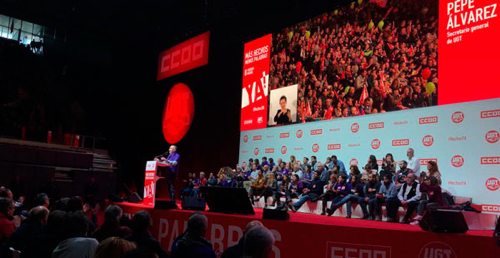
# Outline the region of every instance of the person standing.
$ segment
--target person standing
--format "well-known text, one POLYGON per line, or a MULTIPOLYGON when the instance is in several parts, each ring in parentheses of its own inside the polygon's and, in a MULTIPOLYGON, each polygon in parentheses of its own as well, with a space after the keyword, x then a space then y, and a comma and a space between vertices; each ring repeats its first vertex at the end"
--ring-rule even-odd
POLYGON ((407 167, 412 170, 415 175, 417 178, 420 177, 420 160, 416 157, 414 155, 414 150, 411 148, 410 147, 407 151, 407 156, 408 158, 407 163, 407 167))
POLYGON ((180 156, 177 152, 177 146, 171 145, 168 152, 158 156, 156 156, 154 160, 157 161, 164 162, 167 166, 165 178, 166 180, 167 190, 169 193, 172 202, 175 202, 175 182, 179 168, 179 164, 180 156))

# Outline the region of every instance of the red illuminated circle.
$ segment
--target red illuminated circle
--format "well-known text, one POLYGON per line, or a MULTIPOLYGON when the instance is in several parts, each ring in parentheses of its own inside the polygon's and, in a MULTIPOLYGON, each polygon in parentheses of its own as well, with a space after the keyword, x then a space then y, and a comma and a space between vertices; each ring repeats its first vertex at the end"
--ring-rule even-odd
POLYGON ((162 126, 164 138, 168 143, 173 144, 177 143, 185 136, 189 129, 193 120, 195 107, 194 101, 194 97, 188 86, 182 83, 177 83, 170 91, 167 97, 163 113, 162 126))
POLYGON ((359 129, 359 124, 357 123, 353 123, 351 126, 351 130, 353 133, 357 133, 359 129))
POLYGON ((486 188, 491 191, 497 191, 500 187, 500 180, 492 177, 493 178, 488 178, 485 183, 486 188))
POLYGON ((314 153, 318 152, 319 148, 319 146, 316 142, 314 145, 313 143, 312 150, 314 153))
POLYGON ((282 154, 286 154, 287 150, 287 147, 286 146, 282 146, 281 148, 281 152, 282 154))
POLYGON ((256 147, 254 150, 254 155, 258 155, 259 153, 259 149, 256 147))
POLYGON ((491 131, 488 131, 485 137, 485 138, 488 143, 495 143, 499 141, 500 136, 499 132, 494 130, 489 130, 491 131))
POLYGON ((432 135, 427 135, 423 137, 422 142, 424 146, 428 147, 433 145, 434 141, 434 139, 432 135))
POLYGON ((379 139, 374 139, 371 143, 371 147, 374 149, 378 149, 379 148, 381 143, 379 139))
POLYGON ((297 129, 296 136, 297 138, 301 138, 303 135, 303 131, 299 129, 298 131, 297 129))
POLYGON ((454 123, 461 123, 464 119, 464 113, 460 111, 457 111, 452 114, 451 118, 454 123))
POLYGON ((454 167, 461 167, 464 163, 464 158, 460 155, 456 155, 452 157, 451 162, 454 167))

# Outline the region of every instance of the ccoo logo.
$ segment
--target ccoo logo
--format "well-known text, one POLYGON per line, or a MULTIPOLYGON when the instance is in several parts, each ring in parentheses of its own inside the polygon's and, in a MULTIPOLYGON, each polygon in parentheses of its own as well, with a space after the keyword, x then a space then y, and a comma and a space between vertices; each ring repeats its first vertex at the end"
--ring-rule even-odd
POLYGON ((282 146, 281 148, 281 152, 282 154, 286 154, 287 150, 287 147, 286 146, 282 146))
POLYGON ((457 256, 453 249, 448 244, 441 242, 437 241, 426 244, 422 249, 421 249, 419 254, 419 258, 456 258, 457 256))
POLYGON ((434 139, 432 135, 427 135, 423 137, 422 142, 424 146, 428 147, 433 145, 434 141, 434 139))
POLYGON ((488 143, 495 143, 499 141, 500 136, 499 132, 494 130, 491 130, 487 132, 485 138, 488 143))
POLYGON ((319 151, 319 145, 316 143, 312 145, 312 151, 315 153, 319 151))
POLYGON ((248 141, 248 135, 245 135, 243 139, 244 143, 247 143, 248 141))
POLYGON ((485 183, 486 188, 491 191, 497 191, 500 187, 500 180, 496 179, 498 178, 488 178, 485 183))
POLYGON ((360 127, 358 123, 354 123, 351 125, 351 129, 352 133, 357 133, 359 131, 359 127, 360 127))
POLYGON ((254 155, 258 155, 259 153, 259 149, 256 147, 254 150, 254 155))
POLYGON ((299 130, 296 131, 296 136, 297 138, 301 138, 303 135, 303 131, 299 129, 299 130))
POLYGON ((455 167, 458 167, 456 168, 463 166, 464 162, 464 158, 460 155, 456 155, 454 156, 453 156, 451 160, 451 164, 455 167))
POLYGON ((464 113, 460 111, 457 111, 452 114, 451 118, 454 123, 461 123, 464 119, 464 113))
POLYGON ((351 165, 349 166, 357 166, 358 164, 358 160, 356 159, 351 159, 349 164, 351 165))
POLYGON ((371 143, 371 145, 372 149, 376 149, 375 150, 379 148, 381 144, 381 143, 379 139, 374 139, 371 143))

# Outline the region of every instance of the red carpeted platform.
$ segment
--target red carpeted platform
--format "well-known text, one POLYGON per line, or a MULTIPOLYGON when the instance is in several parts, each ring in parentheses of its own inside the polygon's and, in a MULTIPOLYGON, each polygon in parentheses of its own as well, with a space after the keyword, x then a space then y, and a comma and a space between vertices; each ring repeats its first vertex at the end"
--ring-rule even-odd
MULTIPOLYGON (((436 257, 500 257, 500 250, 492 236, 493 231, 469 231, 465 234, 449 234, 426 232, 415 226, 404 224, 321 216, 313 214, 297 213, 290 213, 290 220, 286 221, 270 220, 262 220, 262 209, 255 208, 255 215, 238 215, 203 212, 209 218, 209 225, 207 237, 214 245, 214 249, 223 251, 229 246, 234 245, 243 234, 243 229, 248 222, 257 219, 262 221, 265 226, 272 230, 276 238, 276 242, 273 248, 274 257, 350 257, 376 258, 391 257, 423 257, 427 258, 436 257)), ((187 226, 187 220, 194 211, 176 210, 162 210, 148 209, 143 204, 119 203, 125 213, 130 216, 137 211, 144 209, 149 211, 153 219, 151 232, 160 242, 163 248, 169 250, 172 243, 178 235, 184 231, 187 226)))

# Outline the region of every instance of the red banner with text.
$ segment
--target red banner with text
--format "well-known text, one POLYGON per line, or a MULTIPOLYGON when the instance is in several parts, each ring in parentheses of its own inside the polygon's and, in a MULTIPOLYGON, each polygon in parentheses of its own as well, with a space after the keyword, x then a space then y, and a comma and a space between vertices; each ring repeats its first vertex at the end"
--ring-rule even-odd
POLYGON ((268 89, 269 71, 271 43, 271 33, 265 36, 245 44, 244 50, 243 81, 242 99, 241 122, 240 130, 243 131, 257 129, 266 128, 268 104, 268 89))

